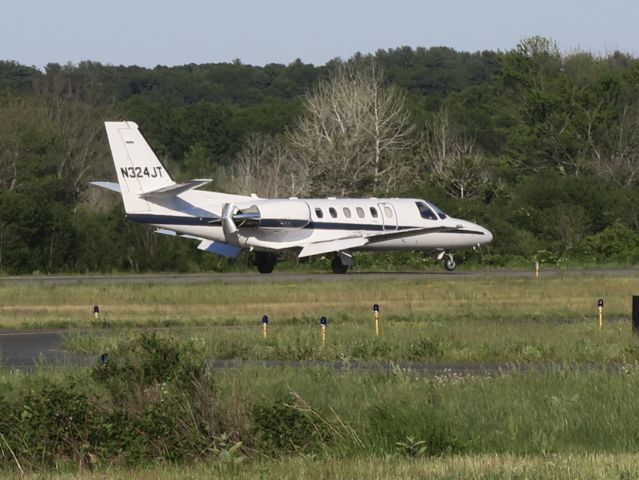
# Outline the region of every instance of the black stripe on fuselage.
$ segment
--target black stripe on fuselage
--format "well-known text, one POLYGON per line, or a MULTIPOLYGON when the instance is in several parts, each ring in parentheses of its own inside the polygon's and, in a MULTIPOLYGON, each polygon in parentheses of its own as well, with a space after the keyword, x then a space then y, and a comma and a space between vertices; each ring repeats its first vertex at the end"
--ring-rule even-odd
MULTIPOLYGON (((170 215, 144 214, 127 214, 127 219, 139 223, 162 225, 179 225, 202 226, 210 226, 221 222, 220 217, 190 217, 170 215)), ((388 227, 378 224, 366 224, 331 222, 321 222, 311 221, 303 226, 292 228, 297 228, 325 230, 351 230, 355 231, 359 230, 387 232, 409 230, 417 228, 424 228, 419 226, 399 226, 396 230, 394 226, 388 227)), ((454 227, 441 227, 433 231, 433 233, 485 234, 484 232, 458 229, 454 227)), ((288 228, 281 225, 292 221, 284 220, 270 219, 268 225, 260 225, 267 228, 288 228)))

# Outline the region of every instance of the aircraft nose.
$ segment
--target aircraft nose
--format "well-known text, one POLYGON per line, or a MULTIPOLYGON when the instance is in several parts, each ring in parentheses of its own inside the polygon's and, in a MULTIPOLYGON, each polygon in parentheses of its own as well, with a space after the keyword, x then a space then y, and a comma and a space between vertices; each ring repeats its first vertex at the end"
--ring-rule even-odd
POLYGON ((491 232, 487 229, 481 226, 480 230, 481 230, 483 234, 480 241, 480 244, 488 244, 492 242, 493 238, 493 236, 491 232))

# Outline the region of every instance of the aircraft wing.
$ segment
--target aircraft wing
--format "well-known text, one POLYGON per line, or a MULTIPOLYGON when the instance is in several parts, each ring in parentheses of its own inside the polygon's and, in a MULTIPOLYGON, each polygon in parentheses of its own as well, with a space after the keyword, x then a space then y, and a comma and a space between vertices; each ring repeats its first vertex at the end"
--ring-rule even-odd
POLYGON ((302 248, 298 257, 306 257, 321 254, 347 250, 363 246, 370 243, 374 243, 428 233, 436 233, 450 230, 450 227, 417 227, 398 231, 395 230, 372 234, 364 234, 346 237, 311 243, 302 248))
POLYGON ((179 234, 173 230, 165 229, 156 229, 155 233, 172 236, 178 236, 182 238, 187 238, 197 240, 201 241, 200 242, 197 249, 217 254, 222 256, 234 258, 240 254, 242 248, 222 242, 218 242, 187 234, 179 234))
POLYGON ((364 235, 360 236, 343 238, 311 243, 303 247, 298 256, 301 258, 326 253, 351 249, 353 248, 360 247, 368 243, 368 239, 364 235))

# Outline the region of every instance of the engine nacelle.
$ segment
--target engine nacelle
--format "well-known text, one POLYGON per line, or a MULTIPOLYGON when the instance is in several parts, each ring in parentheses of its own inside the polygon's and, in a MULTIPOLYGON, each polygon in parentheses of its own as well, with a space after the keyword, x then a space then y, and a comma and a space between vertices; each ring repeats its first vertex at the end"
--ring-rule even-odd
POLYGON ((253 227, 277 229, 292 229, 303 228, 311 222, 310 210, 308 206, 305 202, 297 200, 270 200, 263 202, 257 203, 247 208, 240 209, 233 215, 233 219, 238 227, 253 227))

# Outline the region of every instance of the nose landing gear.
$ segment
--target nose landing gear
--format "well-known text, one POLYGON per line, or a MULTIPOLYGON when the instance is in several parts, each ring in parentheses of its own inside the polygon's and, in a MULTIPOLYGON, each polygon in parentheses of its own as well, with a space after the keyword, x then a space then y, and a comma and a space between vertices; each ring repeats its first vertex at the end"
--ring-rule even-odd
POLYGON ((453 271, 456 267, 456 263, 455 261, 452 253, 445 251, 441 250, 436 257, 438 261, 443 259, 444 267, 449 271, 453 271))
POLYGON ((454 259, 453 255, 448 253, 444 257, 444 266, 446 270, 451 271, 455 270, 456 266, 456 263, 454 259))

